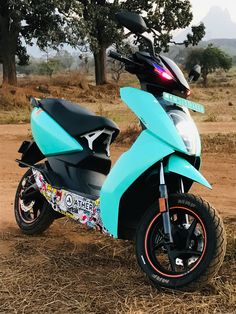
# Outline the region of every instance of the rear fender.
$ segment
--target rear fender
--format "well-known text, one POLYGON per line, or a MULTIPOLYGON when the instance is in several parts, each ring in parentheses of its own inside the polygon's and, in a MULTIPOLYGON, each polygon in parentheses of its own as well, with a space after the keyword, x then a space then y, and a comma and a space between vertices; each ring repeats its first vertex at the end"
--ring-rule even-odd
POLYGON ((178 174, 200 184, 207 187, 207 188, 212 189, 211 185, 209 183, 199 171, 195 168, 185 159, 179 156, 175 155, 171 155, 168 160, 167 166, 165 168, 165 173, 169 173, 170 172, 178 174))
MULTIPOLYGON (((44 159, 45 157, 44 155, 40 150, 35 141, 31 140, 33 141, 24 141, 21 145, 18 151, 18 152, 22 154, 21 161, 27 164, 33 165, 38 162, 44 159)), ((20 163, 19 162, 19 166, 22 167, 27 167, 27 166, 20 163)))

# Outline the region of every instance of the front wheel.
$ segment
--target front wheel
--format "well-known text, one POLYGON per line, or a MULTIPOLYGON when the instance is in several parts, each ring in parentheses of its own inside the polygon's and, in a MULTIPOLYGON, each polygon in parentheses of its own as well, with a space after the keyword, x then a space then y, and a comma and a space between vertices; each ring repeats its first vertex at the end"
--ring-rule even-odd
POLYGON ((177 194, 169 196, 169 202, 171 226, 173 240, 173 244, 167 244, 164 240, 164 233, 161 213, 156 205, 151 206, 142 219, 137 229, 136 240, 136 252, 139 265, 155 285, 173 289, 188 288, 194 289, 199 288, 209 282, 218 271, 223 261, 226 249, 226 239, 225 232, 222 220, 214 208, 200 198, 190 194, 177 194))

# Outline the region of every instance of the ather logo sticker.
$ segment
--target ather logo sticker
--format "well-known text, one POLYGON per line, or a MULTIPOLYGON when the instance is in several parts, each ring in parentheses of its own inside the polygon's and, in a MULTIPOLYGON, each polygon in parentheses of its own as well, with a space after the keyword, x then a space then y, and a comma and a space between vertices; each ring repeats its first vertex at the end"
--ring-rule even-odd
POLYGON ((66 208, 71 210, 72 209, 77 211, 80 210, 91 212, 93 212, 93 210, 95 206, 94 202, 91 200, 86 198, 79 195, 67 193, 64 200, 66 208))
POLYGON ((71 194, 67 194, 66 197, 65 201, 68 208, 71 208, 73 204, 73 198, 71 194))

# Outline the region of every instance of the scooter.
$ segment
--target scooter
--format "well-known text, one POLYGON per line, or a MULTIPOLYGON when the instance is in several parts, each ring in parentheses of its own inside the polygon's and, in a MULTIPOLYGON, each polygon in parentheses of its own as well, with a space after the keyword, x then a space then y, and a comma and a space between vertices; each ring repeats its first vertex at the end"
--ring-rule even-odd
MULTIPOLYGON (((165 56, 155 55, 152 41, 142 34, 148 29, 142 16, 129 12, 121 12, 116 15, 118 22, 137 36, 137 40, 145 41, 149 51, 137 51, 129 58, 110 50, 111 57, 124 63, 127 71, 138 76, 142 88, 123 87, 120 92, 121 98, 139 119, 141 127, 140 134, 129 150, 122 154, 111 170, 109 146, 118 137, 119 129, 113 121, 97 115, 78 105, 62 99, 31 99, 32 110, 31 125, 33 140, 23 142, 19 150, 22 155, 18 162, 20 166, 29 168, 22 178, 17 189, 14 208, 16 221, 23 233, 31 235, 41 233, 47 229, 55 219, 66 216, 115 238, 130 240, 134 240, 138 263, 154 285, 173 289, 198 288, 205 285, 218 271, 224 259, 226 244, 225 232, 222 220, 215 209, 208 203, 199 197, 188 193, 193 183, 197 182, 208 188, 212 187, 199 171, 201 159, 201 145, 198 131, 190 115, 189 109, 203 114, 204 106, 187 100, 190 93, 189 85, 179 67, 171 60, 165 56)), ((190 81, 199 79, 201 69, 197 65, 190 73, 190 81)))

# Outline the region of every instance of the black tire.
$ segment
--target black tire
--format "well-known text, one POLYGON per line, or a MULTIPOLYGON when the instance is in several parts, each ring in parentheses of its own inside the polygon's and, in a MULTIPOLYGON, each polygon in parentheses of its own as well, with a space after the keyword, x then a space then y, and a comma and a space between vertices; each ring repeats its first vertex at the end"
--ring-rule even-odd
MULTIPOLYGON (((16 222, 23 233, 29 235, 33 235, 40 234, 47 230, 54 220, 54 212, 51 206, 41 194, 33 201, 35 202, 31 208, 33 212, 35 217, 32 218, 30 214, 26 211, 22 209, 22 201, 20 197, 23 187, 22 185, 24 180, 31 180, 31 184, 35 182, 31 169, 28 169, 26 173, 23 176, 17 188, 15 197, 14 210, 16 222)), ((26 203, 25 207, 28 205, 26 203)))
POLYGON ((208 203, 200 198, 190 194, 177 194, 169 196, 169 202, 172 232, 174 241, 172 246, 163 245, 162 233, 163 227, 162 218, 157 205, 151 206, 144 215, 137 229, 136 238, 136 253, 139 265, 154 285, 172 289, 178 289, 191 290, 198 289, 205 285, 215 276, 223 262, 226 249, 226 236, 222 220, 214 208, 208 203), (186 222, 182 223, 183 216, 186 222), (187 218, 190 222, 186 223, 187 218))

